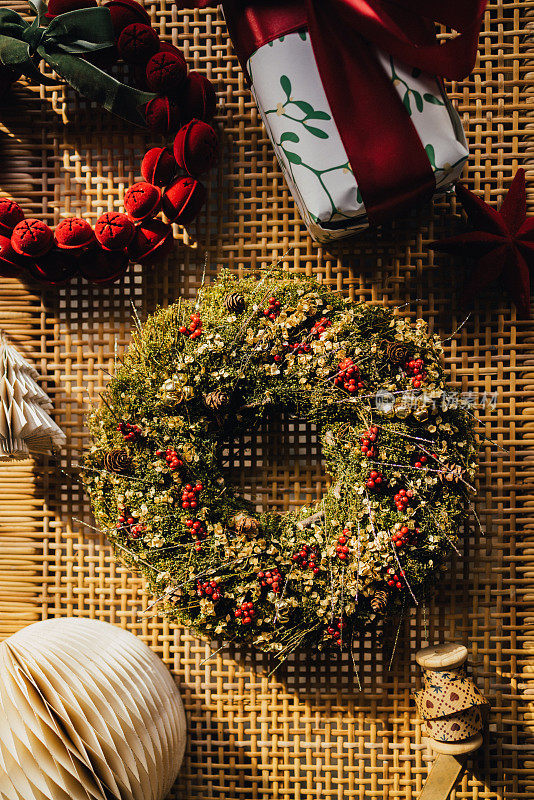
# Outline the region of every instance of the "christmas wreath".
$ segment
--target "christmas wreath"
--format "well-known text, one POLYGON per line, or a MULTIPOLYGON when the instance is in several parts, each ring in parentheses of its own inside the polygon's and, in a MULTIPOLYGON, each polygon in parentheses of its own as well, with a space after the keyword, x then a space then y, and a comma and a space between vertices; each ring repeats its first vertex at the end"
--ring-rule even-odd
POLYGON ((388 308, 346 301, 315 282, 268 271, 260 279, 238 280, 225 273, 212 285, 201 289, 196 301, 183 301, 155 313, 138 332, 90 421, 94 442, 86 457, 84 478, 98 523, 106 530, 120 557, 146 575, 150 588, 170 619, 186 623, 203 636, 247 641, 281 656, 301 645, 348 647, 354 633, 422 598, 457 538, 459 525, 466 516, 475 466, 475 438, 471 413, 446 399, 441 343, 419 319, 414 326, 388 308), (220 457, 226 443, 262 420, 268 412, 291 414, 317 424, 331 485, 318 506, 284 514, 258 513, 229 483, 220 457))

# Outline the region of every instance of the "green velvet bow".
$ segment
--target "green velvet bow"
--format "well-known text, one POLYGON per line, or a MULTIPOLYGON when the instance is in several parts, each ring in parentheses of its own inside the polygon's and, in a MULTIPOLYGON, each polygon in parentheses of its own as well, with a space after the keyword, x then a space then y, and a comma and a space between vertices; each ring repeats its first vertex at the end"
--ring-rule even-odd
POLYGON ((0 8, 0 61, 18 74, 23 74, 30 79, 45 84, 55 83, 38 69, 37 62, 42 59, 79 93, 115 114, 137 125, 147 126, 141 108, 156 96, 121 83, 82 57, 110 48, 115 44, 109 8, 95 7, 67 12, 57 16, 45 28, 40 25, 46 8, 40 0, 29 1, 37 16, 30 25, 15 10, 0 8))

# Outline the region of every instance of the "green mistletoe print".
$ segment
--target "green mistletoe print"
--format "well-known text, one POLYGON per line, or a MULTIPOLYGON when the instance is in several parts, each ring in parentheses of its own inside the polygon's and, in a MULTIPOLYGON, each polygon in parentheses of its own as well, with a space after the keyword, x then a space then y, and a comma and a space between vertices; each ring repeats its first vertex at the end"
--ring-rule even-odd
MULTIPOLYGON (((320 139, 328 139, 330 135, 316 124, 322 121, 331 121, 331 115, 325 111, 314 108, 312 104, 305 100, 292 98, 292 85, 290 79, 287 75, 281 75, 280 80, 280 85, 285 95, 285 99, 277 104, 276 108, 264 111, 266 117, 273 114, 284 117, 302 126, 307 133, 320 139)), ((353 172, 349 161, 324 169, 319 169, 308 163, 290 145, 300 143, 300 137, 293 130, 282 133, 276 144, 284 154, 288 163, 288 169, 294 182, 297 182, 294 174, 293 165, 297 165, 306 169, 315 175, 323 191, 328 198, 332 211, 330 219, 335 216, 349 219, 352 217, 339 211, 331 194, 324 181, 324 175, 341 170, 345 172, 353 172)), ((362 203, 361 193, 357 188, 357 202, 362 203)), ((316 216, 310 214, 314 221, 319 221, 316 216)))
MULTIPOLYGON (((391 78, 394 85, 402 84, 405 88, 405 92, 402 98, 403 105, 410 116, 412 116, 412 110, 411 99, 412 97, 418 112, 423 112, 425 102, 430 104, 443 106, 445 105, 441 99, 435 95, 427 92, 422 93, 409 86, 409 84, 399 76, 395 69, 393 58, 390 56, 391 78)), ((413 68, 412 73, 412 77, 417 78, 422 74, 420 68, 413 68)))

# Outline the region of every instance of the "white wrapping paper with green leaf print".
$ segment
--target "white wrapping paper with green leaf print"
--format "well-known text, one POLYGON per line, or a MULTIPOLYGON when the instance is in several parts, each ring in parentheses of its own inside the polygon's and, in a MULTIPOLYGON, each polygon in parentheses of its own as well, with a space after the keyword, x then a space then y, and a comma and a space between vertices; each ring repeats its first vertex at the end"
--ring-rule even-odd
MULTIPOLYGON (((321 81, 308 34, 305 30, 283 36, 259 48, 249 59, 248 68, 255 100, 294 198, 311 235, 318 241, 326 242, 352 235, 368 225, 365 208, 321 81)), ((443 194, 458 178, 468 154, 465 138, 459 117, 435 78, 399 63, 385 53, 378 52, 379 59, 396 88, 425 148, 436 177, 436 194, 443 194)))

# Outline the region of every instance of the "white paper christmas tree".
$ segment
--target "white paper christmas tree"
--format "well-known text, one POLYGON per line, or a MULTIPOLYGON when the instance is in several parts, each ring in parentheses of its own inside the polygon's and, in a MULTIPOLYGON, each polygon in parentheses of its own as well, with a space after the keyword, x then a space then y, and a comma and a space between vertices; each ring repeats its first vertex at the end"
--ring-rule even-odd
POLYGON ((36 382, 38 375, 36 369, 23 358, 14 347, 9 344, 0 331, 0 460, 29 458, 30 453, 47 453, 62 447, 65 442, 65 435, 48 414, 53 407, 49 397, 36 382))

